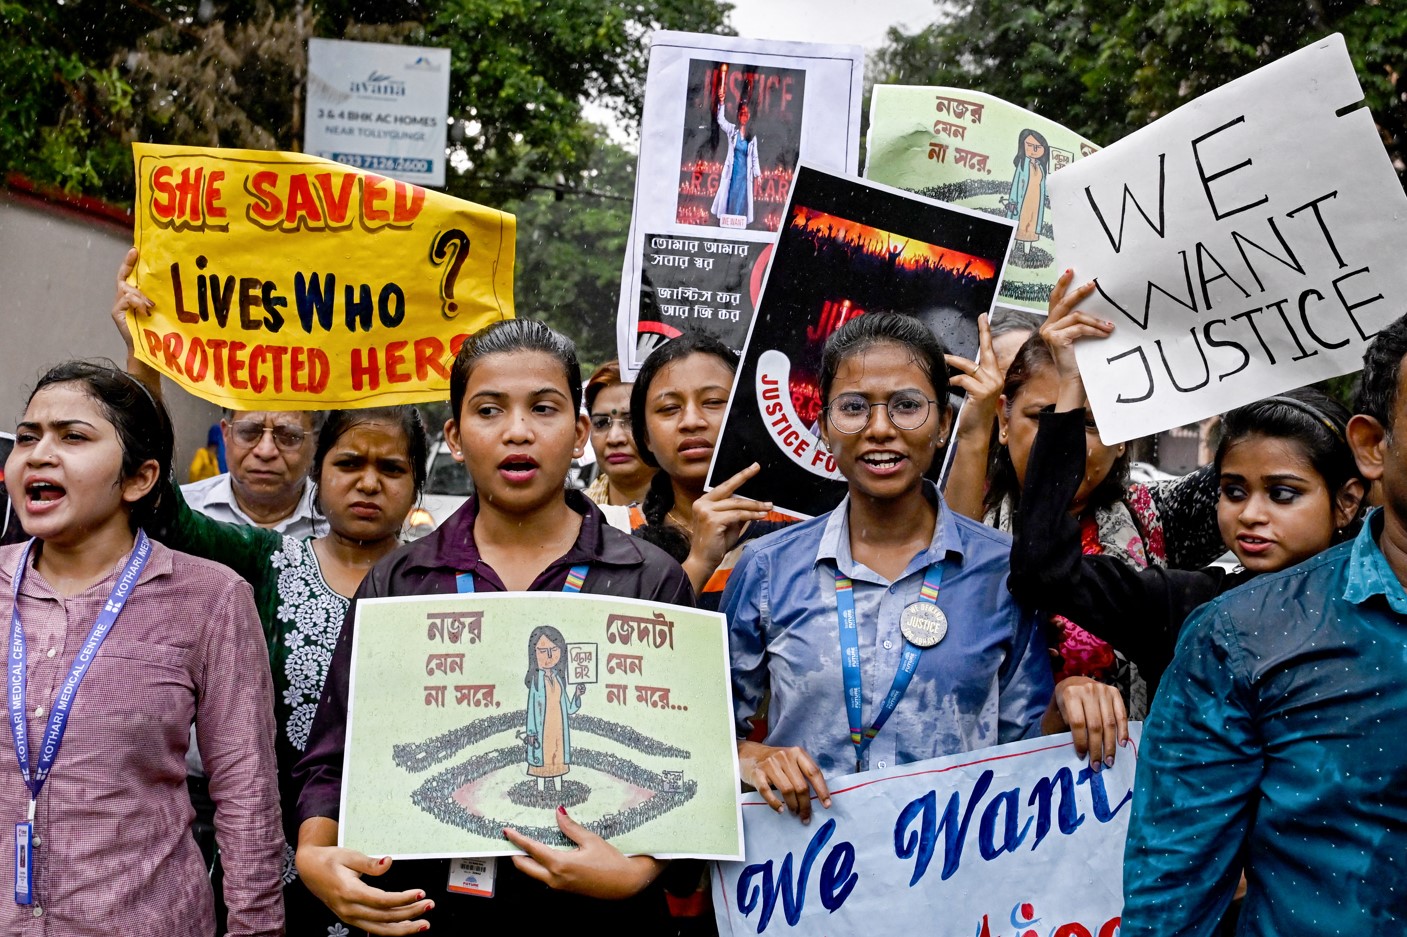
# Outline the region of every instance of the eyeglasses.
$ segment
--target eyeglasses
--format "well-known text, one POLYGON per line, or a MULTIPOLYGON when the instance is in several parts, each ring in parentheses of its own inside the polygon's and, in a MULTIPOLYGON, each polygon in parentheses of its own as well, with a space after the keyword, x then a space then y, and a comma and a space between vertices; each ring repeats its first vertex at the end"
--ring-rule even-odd
POLYGON ((236 421, 231 424, 232 434, 236 442, 245 447, 254 447, 260 443, 266 433, 272 434, 275 445, 280 449, 286 451, 294 451, 301 447, 307 434, 299 429, 283 425, 269 426, 253 421, 236 421))
POLYGON ((868 425, 873 407, 885 406, 890 422, 897 428, 903 430, 915 430, 922 426, 929 417, 930 405, 937 402, 914 391, 899 391, 892 395, 887 402, 872 403, 859 393, 846 393, 835 397, 825 409, 832 427, 838 432, 849 435, 858 434, 868 425))
POLYGON ((608 432, 613 424, 619 424, 628 435, 631 431, 631 418, 629 412, 615 416, 604 414, 591 415, 590 420, 591 429, 596 432, 608 432))

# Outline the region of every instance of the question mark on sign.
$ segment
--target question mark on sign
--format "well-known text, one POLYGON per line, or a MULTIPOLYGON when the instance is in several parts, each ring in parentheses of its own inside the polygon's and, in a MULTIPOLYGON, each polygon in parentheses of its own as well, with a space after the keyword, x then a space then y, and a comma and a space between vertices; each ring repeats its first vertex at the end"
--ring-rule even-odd
POLYGON ((431 245, 429 259, 434 266, 440 266, 449 261, 442 280, 441 293, 444 304, 442 312, 445 318, 451 319, 457 316, 458 304, 455 300, 454 290, 459 273, 470 247, 470 239, 461 229, 449 229, 437 234, 431 245))

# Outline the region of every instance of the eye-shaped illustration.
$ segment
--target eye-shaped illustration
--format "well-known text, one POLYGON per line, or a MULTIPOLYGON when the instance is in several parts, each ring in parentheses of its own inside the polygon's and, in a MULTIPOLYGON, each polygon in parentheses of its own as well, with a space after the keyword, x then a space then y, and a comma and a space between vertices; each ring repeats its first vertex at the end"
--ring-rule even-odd
MULTIPOLYGON (((513 804, 543 809, 543 825, 519 822, 514 826, 527 836, 552 845, 571 845, 550 815, 558 805, 570 807, 591 803, 594 816, 577 818, 589 829, 608 839, 630 831, 690 801, 697 792, 697 782, 686 779, 683 768, 654 771, 612 752, 578 746, 570 751, 570 764, 582 770, 583 780, 568 781, 559 790, 538 788, 532 781, 513 781, 523 760, 522 745, 487 750, 431 777, 411 794, 413 803, 439 821, 496 839, 508 822, 489 813, 496 798, 504 793, 513 804)), ((511 732, 533 718, 531 709, 489 715, 422 743, 397 745, 392 749, 395 763, 413 774, 425 771, 498 734, 511 732)), ((572 731, 579 737, 589 735, 654 758, 690 760, 691 752, 639 733, 630 727, 580 713, 572 718, 572 731)), ((542 775, 534 775, 531 754, 528 772, 541 783, 542 775)))

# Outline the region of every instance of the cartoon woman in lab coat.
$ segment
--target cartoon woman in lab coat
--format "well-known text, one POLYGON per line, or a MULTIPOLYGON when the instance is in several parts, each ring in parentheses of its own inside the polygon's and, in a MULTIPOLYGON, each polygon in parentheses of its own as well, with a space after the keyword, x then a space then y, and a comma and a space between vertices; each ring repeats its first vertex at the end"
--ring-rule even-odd
POLYGON ((1049 146, 1043 134, 1031 129, 1021 131, 1013 164, 1015 168, 1008 198, 1003 199, 1007 218, 1016 220, 1015 247, 1017 254, 1025 253, 1029 245, 1040 240, 1046 203, 1046 180, 1049 174, 1049 146))
POLYGON ((545 790, 545 779, 552 779, 556 789, 561 791, 561 778, 569 772, 571 760, 569 717, 580 709, 586 685, 578 684, 572 694, 567 694, 567 645, 561 633, 552 626, 539 626, 532 631, 528 645, 528 668, 524 679, 528 694, 526 720, 527 774, 537 779, 538 790, 545 790))

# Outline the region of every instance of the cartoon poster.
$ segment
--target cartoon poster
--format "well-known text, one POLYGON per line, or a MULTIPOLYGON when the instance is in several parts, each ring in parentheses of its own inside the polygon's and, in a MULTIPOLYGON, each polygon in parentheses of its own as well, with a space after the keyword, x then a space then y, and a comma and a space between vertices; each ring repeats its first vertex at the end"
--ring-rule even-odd
POLYGON ((1085 309, 1116 324, 1110 338, 1076 344, 1080 368, 1104 442, 1111 444, 1183 425, 1279 392, 1360 369, 1366 344, 1407 306, 1407 270, 1400 258, 1407 199, 1374 124, 1342 36, 1335 34, 1216 89, 1053 177, 1051 196, 1061 218, 1058 265, 1074 269, 1077 282, 1097 282, 1085 309))
POLYGON ((585 594, 476 594, 373 599, 357 604, 339 843, 373 855, 415 858, 501 855, 518 852, 501 834, 505 825, 550 845, 570 846, 554 821, 558 805, 626 853, 664 857, 739 858, 742 849, 726 628, 722 615, 677 606, 585 594))
POLYGON ((654 348, 688 328, 707 330, 740 351, 754 311, 761 278, 796 168, 802 160, 853 173, 858 157, 862 52, 860 47, 752 40, 661 31, 652 36, 632 223, 624 266, 618 328, 619 357, 628 379, 654 348))
POLYGON ((773 502, 779 510, 809 517, 831 510, 844 494, 845 484, 819 437, 822 416, 819 377, 821 352, 827 338, 851 318, 870 312, 900 312, 918 317, 938 335, 950 352, 975 360, 978 345, 977 316, 992 309, 1013 232, 1011 220, 948 205, 866 181, 839 176, 805 165, 799 171, 746 347, 708 479, 711 488, 756 461, 763 470, 739 490, 744 496, 773 502))
POLYGON ((151 313, 128 313, 138 356, 189 392, 226 408, 250 410, 380 406, 445 399, 449 384, 449 364, 465 337, 493 322, 513 317, 514 216, 318 157, 294 153, 134 144, 136 177, 135 242, 141 254, 133 281, 155 304, 151 313))
POLYGON ((808 827, 788 813, 777 814, 755 793, 742 798, 748 856, 741 862, 719 862, 712 877, 715 917, 722 937, 825 934, 829 937, 869 937, 877 933, 914 931, 915 922, 925 922, 922 932, 969 937, 1117 937, 1121 921, 1123 856, 1142 724, 1132 723, 1130 743, 1118 751, 1114 766, 1097 772, 1075 757, 1068 733, 830 780, 832 807, 815 805, 808 827))
POLYGON ((1056 264, 1055 217, 1048 192, 1048 179, 1057 171, 1099 150, 1094 144, 1057 123, 986 93, 943 87, 876 85, 872 92, 865 178, 940 200, 1011 219, 1017 226, 997 304, 1045 314, 1049 295, 1061 269, 1056 264))

